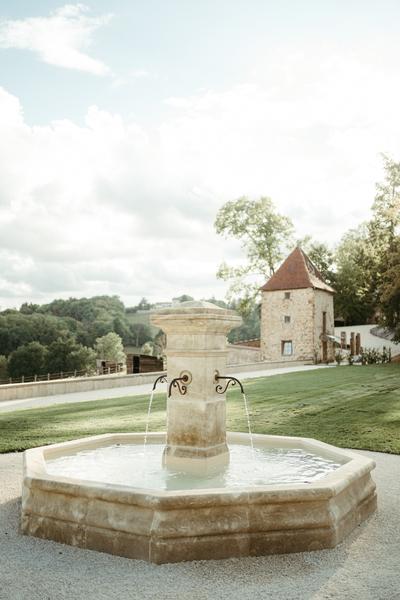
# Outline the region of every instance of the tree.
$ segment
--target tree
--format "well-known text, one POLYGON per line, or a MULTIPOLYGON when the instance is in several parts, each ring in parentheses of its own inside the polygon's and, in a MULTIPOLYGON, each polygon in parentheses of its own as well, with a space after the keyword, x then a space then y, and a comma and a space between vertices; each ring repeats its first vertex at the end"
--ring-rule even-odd
POLYGON ((154 343, 149 341, 150 342, 147 342, 141 347, 140 352, 141 355, 147 355, 152 356, 154 352, 154 343))
POLYGON ((96 352, 91 348, 77 344, 75 349, 71 351, 67 359, 68 371, 85 371, 89 373, 93 372, 96 367, 96 352))
POLYGON ((371 222, 372 228, 375 224, 375 232, 379 232, 379 236, 374 235, 373 231, 371 231, 371 236, 382 239, 390 248, 394 241, 400 224, 400 162, 393 161, 390 157, 383 155, 385 177, 383 182, 376 185, 377 191, 372 208, 373 212, 373 218, 371 222))
POLYGON ((26 302, 21 305, 20 309, 19 309, 21 313, 26 314, 33 314, 33 313, 38 311, 40 307, 40 305, 32 303, 28 303, 26 302))
POLYGON ((301 247, 321 274, 325 282, 334 287, 335 283, 335 273, 334 271, 335 255, 334 251, 329 248, 325 243, 312 240, 311 236, 306 236, 296 243, 301 247))
POLYGON ((2 355, 0 355, 0 381, 2 380, 6 380, 8 377, 8 361, 6 356, 2 355))
MULTIPOLYGON (((260 313, 261 305, 255 303, 249 314, 242 315, 243 321, 242 325, 232 330, 228 336, 229 343, 253 339, 260 338, 260 313)), ((237 310, 237 303, 233 302, 230 306, 230 309, 237 310)))
POLYGON ((173 301, 178 302, 180 303, 189 301, 193 301, 195 299, 191 296, 186 294, 183 294, 183 295, 173 298, 173 301))
POLYGON ((277 266, 283 259, 284 253, 292 244, 293 225, 290 219, 278 213, 271 199, 263 197, 257 200, 251 200, 243 196, 237 200, 227 202, 218 212, 215 223, 216 232, 221 235, 239 240, 247 258, 247 264, 237 267, 230 267, 223 262, 218 271, 217 277, 226 281, 233 280, 229 293, 231 298, 238 295, 242 296, 240 309, 248 313, 253 307, 253 300, 261 284, 273 274, 277 266), (248 281, 249 276, 253 278, 252 282, 248 281))
POLYGON ((384 326, 390 329, 394 330, 394 341, 400 341, 400 236, 393 240, 392 247, 392 251, 389 258, 387 268, 383 273, 380 300, 382 315, 381 321, 384 326))
POLYGON ((121 337, 113 332, 111 332, 106 335, 96 339, 95 349, 98 359, 104 360, 116 363, 126 363, 126 356, 123 347, 121 337))
POLYGON ((48 353, 47 348, 38 342, 31 342, 21 346, 11 353, 8 360, 8 371, 11 378, 18 378, 23 376, 28 377, 44 374, 46 371, 46 364, 48 353))
POLYGON ((52 373, 79 371, 90 371, 94 368, 96 356, 94 350, 76 343, 72 337, 60 338, 52 343, 48 349, 47 372, 52 373))
POLYGON ((154 338, 153 353, 153 354, 158 357, 163 356, 165 353, 166 343, 166 334, 161 330, 160 329, 154 338))
POLYGON ((342 317, 346 325, 359 324, 364 324, 373 316, 377 300, 376 295, 376 288, 374 284, 376 269, 373 249, 369 242, 367 226, 363 225, 356 229, 351 230, 344 235, 336 251, 336 259, 337 271, 335 275, 335 313, 337 317, 342 317))
POLYGON ((152 341, 153 337, 152 332, 150 326, 144 323, 134 323, 130 325, 130 339, 131 343, 137 347, 141 346, 148 341, 152 341))
POLYGON ((147 299, 143 297, 137 306, 137 309, 140 310, 148 310, 151 308, 151 304, 147 301, 147 299))
POLYGON ((372 207, 372 218, 355 230, 349 231, 343 238, 337 249, 335 260, 337 268, 334 286, 337 292, 335 300, 336 313, 344 318, 347 324, 361 324, 371 319, 377 312, 382 311, 384 323, 392 323, 396 311, 392 303, 396 304, 396 284, 395 267, 396 244, 400 223, 400 164, 384 155, 384 181, 376 185, 377 192, 372 207))

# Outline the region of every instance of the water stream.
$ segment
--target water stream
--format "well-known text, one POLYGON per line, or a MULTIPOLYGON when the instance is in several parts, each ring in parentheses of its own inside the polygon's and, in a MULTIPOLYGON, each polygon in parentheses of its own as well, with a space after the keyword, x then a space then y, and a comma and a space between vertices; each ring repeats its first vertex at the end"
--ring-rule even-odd
POLYGON ((146 422, 145 434, 144 439, 143 446, 144 458, 146 455, 146 448, 149 429, 150 418, 151 414, 152 404, 155 391, 154 387, 151 392, 149 402, 147 415, 146 422))
POLYGON ((255 458, 254 449, 253 436, 252 434, 250 421, 249 408, 248 402, 246 396, 244 392, 242 392, 242 396, 244 403, 245 410, 249 435, 250 442, 252 453, 253 458, 255 458))

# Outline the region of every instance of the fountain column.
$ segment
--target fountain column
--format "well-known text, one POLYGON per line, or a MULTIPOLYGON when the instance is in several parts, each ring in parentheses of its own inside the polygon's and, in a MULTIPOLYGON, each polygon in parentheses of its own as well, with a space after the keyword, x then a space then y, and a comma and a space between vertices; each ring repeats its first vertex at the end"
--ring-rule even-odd
POLYGON ((186 395, 181 394, 178 387, 172 387, 167 403, 167 442, 164 452, 164 464, 170 468, 199 473, 211 472, 230 461, 226 439, 226 410, 225 395, 216 393, 215 374, 225 375, 228 350, 226 337, 228 332, 241 324, 242 320, 234 311, 223 309, 210 303, 189 301, 172 308, 164 309, 152 314, 151 322, 162 329, 167 334, 167 378, 169 383, 174 379, 187 375, 188 379, 186 395))

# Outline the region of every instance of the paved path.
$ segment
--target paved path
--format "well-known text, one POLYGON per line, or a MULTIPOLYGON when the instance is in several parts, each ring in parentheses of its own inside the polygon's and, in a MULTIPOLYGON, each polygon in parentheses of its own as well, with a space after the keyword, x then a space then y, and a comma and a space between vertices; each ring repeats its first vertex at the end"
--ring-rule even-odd
MULTIPOLYGON (((31 408, 38 408, 52 405, 105 399, 147 394, 151 393, 152 383, 132 386, 90 391, 84 392, 76 392, 72 393, 18 400, 13 400, 0 402, 0 413, 31 408)), ((302 366, 290 367, 247 372, 239 372, 234 375, 242 380, 253 378, 293 372, 303 370, 312 370, 320 368, 327 368, 326 364, 316 366, 312 365, 302 366)), ((161 384, 156 388, 161 391, 166 389, 166 384, 161 384)))
POLYGON ((387 348, 391 348, 393 356, 399 354, 400 354, 400 344, 396 344, 387 339, 376 336, 370 333, 370 330, 377 326, 373 325, 360 325, 356 326, 335 327, 335 336, 340 337, 340 332, 346 331, 347 335, 347 342, 350 342, 350 332, 360 333, 361 339, 361 346, 365 348, 372 348, 381 349, 385 346, 387 348))
POLYGON ((379 509, 368 521, 360 526, 336 549, 306 553, 214 561, 193 562, 158 566, 23 536, 18 533, 20 505, 22 456, 18 454, 0 455, 0 600, 259 600, 400 600, 400 456, 366 452, 364 454, 376 460, 377 468, 374 477, 378 487, 379 509))

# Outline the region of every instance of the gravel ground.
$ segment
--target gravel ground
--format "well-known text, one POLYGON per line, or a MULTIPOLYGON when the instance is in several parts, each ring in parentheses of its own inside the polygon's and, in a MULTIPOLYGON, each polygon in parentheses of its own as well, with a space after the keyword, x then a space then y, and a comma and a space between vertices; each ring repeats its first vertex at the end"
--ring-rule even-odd
POLYGON ((400 600, 400 456, 364 452, 378 462, 374 477, 378 487, 379 511, 360 526, 336 549, 308 553, 216 561, 205 561, 157 566, 23 536, 18 533, 22 456, 18 454, 0 455, 0 600, 101 600, 105 599, 198 600, 214 599, 245 600, 269 599, 278 600, 338 599, 343 600, 400 600))

